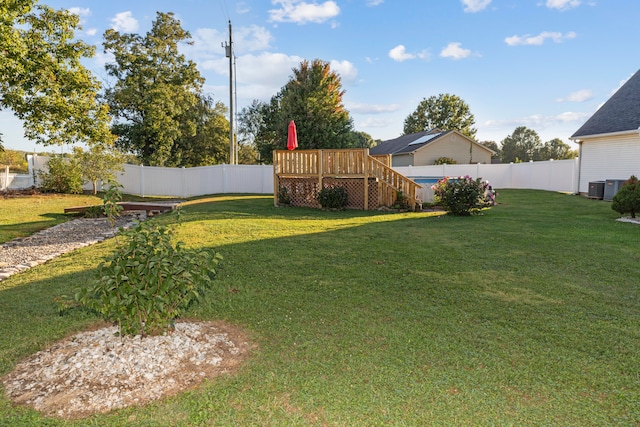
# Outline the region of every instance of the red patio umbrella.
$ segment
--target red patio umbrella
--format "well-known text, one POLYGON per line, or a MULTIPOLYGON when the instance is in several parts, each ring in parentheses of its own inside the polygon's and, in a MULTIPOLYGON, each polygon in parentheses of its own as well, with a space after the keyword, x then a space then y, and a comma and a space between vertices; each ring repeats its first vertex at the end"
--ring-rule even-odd
POLYGON ((288 127, 288 131, 287 148, 289 150, 294 150, 298 147, 297 136, 296 126, 293 120, 291 120, 288 127))

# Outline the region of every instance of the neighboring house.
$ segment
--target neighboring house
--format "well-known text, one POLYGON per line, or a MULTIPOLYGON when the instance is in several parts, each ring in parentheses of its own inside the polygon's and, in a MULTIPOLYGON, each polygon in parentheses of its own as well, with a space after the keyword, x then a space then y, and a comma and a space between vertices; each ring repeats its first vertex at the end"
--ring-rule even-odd
POLYGON ((588 193, 589 183, 595 181, 618 180, 627 179, 632 175, 640 176, 640 71, 638 71, 569 138, 579 144, 579 156, 578 189, 579 193, 588 193))
POLYGON ((435 129, 401 136, 398 138, 382 142, 369 150, 371 155, 377 155, 392 154, 392 167, 433 165, 439 159, 443 157, 451 158, 459 164, 482 163, 490 164, 492 155, 495 154, 492 150, 457 131, 442 131, 435 129))

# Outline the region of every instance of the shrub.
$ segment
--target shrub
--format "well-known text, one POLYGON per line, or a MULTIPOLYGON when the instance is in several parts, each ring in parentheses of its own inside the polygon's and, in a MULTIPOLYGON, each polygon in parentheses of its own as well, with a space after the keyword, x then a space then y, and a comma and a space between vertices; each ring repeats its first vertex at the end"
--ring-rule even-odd
POLYGON ((48 167, 48 172, 39 171, 38 176, 40 183, 39 189, 44 192, 64 193, 73 194, 79 194, 83 192, 83 181, 80 170, 75 160, 71 158, 67 158, 60 156, 52 156, 47 163, 48 167))
POLYGON ((344 209, 347 204, 348 200, 348 196, 346 191, 343 187, 335 186, 327 186, 320 190, 317 196, 317 199, 320 205, 325 209, 344 209))
POLYGON ((289 205, 291 202, 290 196, 287 187, 283 186, 280 186, 278 192, 278 203, 281 204, 289 205))
POLYGON ((172 245, 169 228, 146 222, 139 224, 131 230, 122 233, 125 239, 114 253, 98 266, 96 281, 91 286, 80 289, 75 296, 75 300, 81 305, 98 312, 107 320, 117 323, 121 335, 157 335, 173 329, 175 320, 191 304, 199 299, 202 292, 209 287, 215 274, 215 268, 222 256, 212 251, 187 249, 182 242, 172 245))
POLYGON ((629 213, 632 218, 636 218, 635 214, 640 211, 640 184, 636 176, 632 175, 628 180, 624 182, 622 186, 612 199, 612 209, 621 214, 629 213))
POLYGON ((431 187, 434 192, 434 202, 441 205, 447 213, 460 216, 465 216, 477 213, 482 209, 491 206, 495 205, 495 194, 492 190, 487 181, 483 181, 479 178, 474 180, 468 175, 455 178, 447 177, 440 180, 431 187))
POLYGON ((439 165, 448 164, 450 165, 457 164, 457 160, 456 162, 454 159, 447 157, 439 157, 434 163, 434 165, 439 165))
POLYGON ((393 206, 396 209, 404 210, 405 209, 409 209, 409 201, 402 191, 397 191, 396 193, 396 197, 395 202, 393 206))

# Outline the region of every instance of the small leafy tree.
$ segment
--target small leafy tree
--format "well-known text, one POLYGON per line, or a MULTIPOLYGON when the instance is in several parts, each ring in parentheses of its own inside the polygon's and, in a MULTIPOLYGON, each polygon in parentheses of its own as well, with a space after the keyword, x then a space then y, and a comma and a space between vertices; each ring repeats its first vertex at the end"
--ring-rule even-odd
POLYGON ((108 182, 115 179, 114 171, 119 171, 123 169, 122 164, 124 161, 124 156, 120 154, 117 150, 110 149, 100 144, 96 144, 86 151, 79 147, 74 147, 74 155, 82 177, 87 182, 91 182, 93 187, 93 195, 97 194, 97 185, 98 181, 108 182))
POLYGON ((44 192, 64 193, 73 194, 79 194, 83 192, 83 180, 76 159, 67 157, 52 155, 47 164, 49 171, 39 171, 38 176, 40 183, 39 188, 44 192))
POLYGON ((199 299, 203 291, 209 287, 215 275, 215 267, 222 257, 214 251, 201 249, 187 249, 182 242, 172 245, 170 228, 151 222, 143 222, 127 232, 122 233, 126 240, 119 244, 115 253, 108 257, 106 261, 99 264, 96 281, 90 286, 80 289, 75 296, 75 300, 81 305, 102 314, 104 318, 117 324, 121 335, 142 336, 162 334, 173 329, 175 319, 183 313, 186 308, 199 299))
POLYGON ((640 184, 636 176, 632 175, 622 186, 612 199, 612 209, 621 214, 629 213, 633 219, 636 217, 636 213, 640 212, 640 184))
POLYGON ((481 209, 489 207, 495 204, 495 194, 491 189, 487 181, 482 181, 481 178, 474 179, 467 175, 454 178, 446 177, 440 180, 432 186, 434 193, 434 202, 440 204, 444 208, 447 213, 458 216, 466 216, 478 213, 481 209))

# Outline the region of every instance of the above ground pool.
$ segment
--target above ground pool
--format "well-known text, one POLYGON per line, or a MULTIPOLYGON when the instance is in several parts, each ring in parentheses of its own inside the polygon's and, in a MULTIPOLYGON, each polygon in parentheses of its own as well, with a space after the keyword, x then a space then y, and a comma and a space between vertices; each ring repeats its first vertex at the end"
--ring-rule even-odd
POLYGON ((427 185, 430 186, 436 183, 441 179, 444 177, 439 177, 419 176, 415 176, 413 177, 407 177, 409 178, 418 184, 422 185, 423 186, 427 185))

